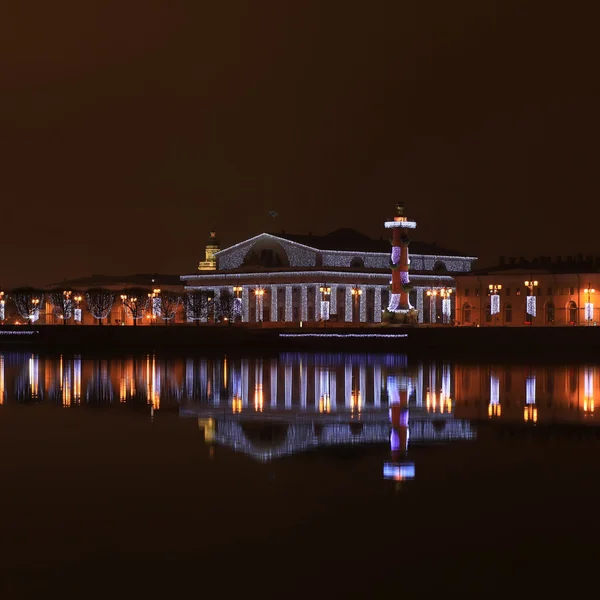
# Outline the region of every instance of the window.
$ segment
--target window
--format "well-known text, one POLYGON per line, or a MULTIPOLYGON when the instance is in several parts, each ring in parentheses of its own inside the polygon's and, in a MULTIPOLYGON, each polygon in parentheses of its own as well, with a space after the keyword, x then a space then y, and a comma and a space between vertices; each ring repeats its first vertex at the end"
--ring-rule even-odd
POLYGON ((475 291, 475 295, 476 297, 480 296, 480 288, 476 288, 475 291))
POLYGON ((485 311, 485 319, 486 323, 491 323, 492 321, 491 307, 490 304, 486 304, 485 311))
POLYGON ((547 295, 550 296, 554 295, 553 294, 553 289, 552 287, 548 287, 547 291, 547 295))
POLYGON ((516 289, 516 295, 519 296, 521 295, 521 290, 518 286, 516 289))
POLYGON ((574 287, 570 287, 569 289, 569 293, 570 295, 574 295, 575 293, 575 289, 574 287))
POLYGON ((512 323, 512 305, 510 304, 506 304, 505 307, 505 323, 512 323))
POLYGON ((464 296, 467 297, 469 296, 469 288, 465 288, 464 292, 464 296))
POLYGON ((466 323, 471 323, 471 307, 467 302, 463 307, 463 322, 466 323))
POLYGON ((506 289, 505 287, 505 294, 506 296, 510 296, 511 292, 511 290, 508 286, 506 289))
POLYGON ((550 324, 554 323, 555 319, 555 308, 553 303, 549 301, 546 305, 546 309, 545 313, 546 317, 546 324, 550 324))
POLYGON ((572 301, 568 303, 567 307, 568 313, 569 323, 573 324, 577 324, 577 320, 578 314, 577 306, 575 302, 572 301))

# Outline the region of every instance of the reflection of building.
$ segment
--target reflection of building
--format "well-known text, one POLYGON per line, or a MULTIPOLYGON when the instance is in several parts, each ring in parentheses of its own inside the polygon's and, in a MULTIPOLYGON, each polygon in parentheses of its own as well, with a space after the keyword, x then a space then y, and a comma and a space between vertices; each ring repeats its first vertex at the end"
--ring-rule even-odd
POLYGON ((455 410, 456 417, 478 420, 492 419, 506 423, 519 423, 526 422, 531 424, 593 422, 598 418, 595 412, 596 389, 600 383, 595 375, 597 367, 578 365, 541 365, 534 368, 512 365, 496 366, 457 364, 454 368, 455 410))
MULTIPOLYGON (((430 244, 412 242, 398 229, 395 235, 398 245, 393 247, 387 239, 374 240, 352 229, 340 229, 327 235, 261 234, 216 252, 216 272, 182 276, 186 289, 206 291, 218 302, 224 296, 240 296, 242 321, 260 321, 283 322, 320 321, 324 316, 329 320, 347 323, 381 322, 382 308, 391 306, 393 310, 407 309, 410 304, 419 310, 420 320, 429 321, 429 303, 423 303, 424 292, 429 289, 450 288, 454 286, 453 273, 470 271, 474 258, 430 244), (393 278, 397 289, 396 298, 390 296, 390 282, 393 278), (410 262, 410 287, 407 275, 410 262), (410 260, 407 254, 410 242, 410 260)), ((399 218, 407 228, 413 224, 401 215, 386 223, 399 223, 399 218)))
POLYGON ((473 438, 474 433, 468 422, 456 420, 450 411, 431 411, 422 406, 423 391, 416 387, 425 380, 443 395, 450 396, 450 373, 443 365, 441 369, 429 368, 428 378, 423 377, 423 364, 410 369, 405 356, 391 355, 383 356, 285 353, 272 360, 227 359, 231 384, 216 397, 200 402, 187 402, 180 410, 181 416, 200 418, 199 423, 211 423, 210 435, 211 443, 227 446, 263 460, 325 446, 373 443, 392 444, 392 461, 401 460, 408 450, 410 413, 410 444, 473 438), (252 389, 255 401, 238 403, 238 398, 247 398, 252 389), (441 373, 441 380, 430 373, 441 373), (260 389, 260 403, 255 400, 260 389))
POLYGON ((500 326, 557 325, 593 325, 600 317, 600 300, 595 300, 595 296, 600 292, 600 278, 598 273, 600 257, 568 257, 564 260, 560 257, 553 261, 548 256, 531 260, 501 257, 500 263, 496 266, 465 273, 458 273, 456 277, 456 320, 463 325, 500 326), (497 295, 495 308, 500 311, 494 315, 492 295, 497 295), (495 294, 491 294, 491 286, 497 286, 495 294), (530 314, 532 310, 536 313, 532 320, 530 314), (533 280, 536 286, 526 285, 533 280))

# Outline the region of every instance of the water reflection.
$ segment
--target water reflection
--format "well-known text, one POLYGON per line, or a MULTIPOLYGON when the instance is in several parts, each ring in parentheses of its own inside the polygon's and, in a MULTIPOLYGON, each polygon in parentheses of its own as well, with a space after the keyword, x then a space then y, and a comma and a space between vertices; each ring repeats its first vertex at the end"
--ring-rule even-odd
POLYGON ((195 357, 173 358, 150 354, 109 358, 86 358, 79 355, 46 356, 17 352, 0 353, 0 404, 44 402, 70 408, 82 405, 142 405, 153 411, 176 409, 182 417, 197 418, 207 443, 227 446, 263 460, 320 447, 341 444, 389 443, 390 458, 383 475, 398 480, 414 476, 414 465, 406 462, 411 444, 473 439, 475 433, 474 423, 481 420, 535 426, 547 423, 596 422, 595 403, 596 387, 600 384, 595 365, 537 366, 478 365, 431 361, 409 363, 404 355, 375 355, 286 353, 270 358, 213 358, 195 357))

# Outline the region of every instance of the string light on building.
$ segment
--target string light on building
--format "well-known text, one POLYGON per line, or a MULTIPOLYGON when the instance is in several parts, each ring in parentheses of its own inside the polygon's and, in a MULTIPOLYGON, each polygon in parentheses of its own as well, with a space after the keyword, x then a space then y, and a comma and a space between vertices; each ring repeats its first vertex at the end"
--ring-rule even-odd
POLYGON ((594 305, 591 300, 591 294, 595 293, 595 289, 591 287, 591 283, 588 283, 588 287, 584 289, 584 292, 587 296, 587 300, 585 304, 585 320, 589 326, 594 319, 594 305))
POLYGON ((532 326, 533 320, 536 316, 536 302, 535 289, 538 285, 538 280, 528 280, 524 282, 526 287, 528 288, 528 294, 526 302, 526 309, 527 313, 530 317, 529 322, 532 326))
POLYGON ((491 284, 489 285, 490 303, 490 314, 493 315, 500 313, 500 297, 499 293, 502 288, 502 285, 491 284))

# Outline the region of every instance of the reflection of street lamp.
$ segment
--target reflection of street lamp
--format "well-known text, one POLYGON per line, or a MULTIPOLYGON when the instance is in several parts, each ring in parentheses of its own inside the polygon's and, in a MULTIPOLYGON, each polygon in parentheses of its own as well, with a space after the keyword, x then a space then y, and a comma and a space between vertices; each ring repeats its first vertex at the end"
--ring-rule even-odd
POLYGON ((591 300, 591 294, 595 293, 595 289, 591 287, 591 283, 588 283, 588 287, 583 290, 587 295, 587 301, 585 305, 585 318, 589 326, 593 320, 594 316, 594 306, 591 300))
POLYGON ((533 320, 536 315, 536 302, 535 289, 538 285, 538 280, 528 280, 523 283, 528 289, 529 293, 526 300, 526 307, 527 313, 530 317, 530 325, 533 325, 533 320))
POLYGON ((436 298, 438 294, 438 290, 434 289, 429 289, 426 293, 430 300, 430 323, 435 323, 436 319, 436 298))

